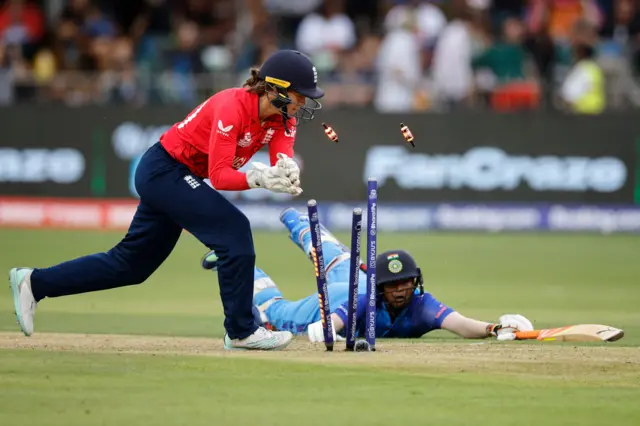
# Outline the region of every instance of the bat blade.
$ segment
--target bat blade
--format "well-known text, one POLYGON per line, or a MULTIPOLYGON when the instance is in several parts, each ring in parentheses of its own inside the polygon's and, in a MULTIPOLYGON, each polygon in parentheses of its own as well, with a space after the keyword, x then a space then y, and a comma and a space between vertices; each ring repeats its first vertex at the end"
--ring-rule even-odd
POLYGON ((624 335, 624 331, 611 326, 596 324, 582 324, 578 325, 567 326, 558 328, 537 330, 525 332, 516 332, 515 336, 517 340, 530 340, 534 339, 544 341, 581 342, 589 342, 600 341, 613 342, 621 339, 624 335))

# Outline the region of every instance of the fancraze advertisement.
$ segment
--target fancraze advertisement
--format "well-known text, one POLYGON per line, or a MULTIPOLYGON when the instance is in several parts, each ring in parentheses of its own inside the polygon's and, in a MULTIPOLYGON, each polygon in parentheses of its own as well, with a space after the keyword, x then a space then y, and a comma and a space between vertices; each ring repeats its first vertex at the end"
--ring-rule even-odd
MULTIPOLYGON (((640 200, 637 139, 640 135, 640 123, 629 115, 608 115, 588 117, 543 114, 539 115, 458 114, 446 115, 380 115, 369 110, 323 111, 315 122, 300 125, 297 133, 296 158, 302 169, 303 197, 336 202, 357 202, 365 199, 367 178, 378 178, 381 207, 386 203, 533 203, 633 204, 640 200), (400 121, 409 126, 415 138, 415 148, 405 142, 400 132, 400 121), (339 135, 339 144, 326 139, 321 122, 329 123, 339 135)), ((181 120, 189 110, 184 108, 20 108, 5 109, 0 116, 4 137, 0 144, 0 195, 112 198, 137 198, 132 178, 139 156, 173 123, 181 120)), ((292 201, 290 196, 261 190, 241 192, 224 194, 236 202, 278 203, 292 201)), ((267 161, 266 152, 257 154, 253 161, 267 161)))

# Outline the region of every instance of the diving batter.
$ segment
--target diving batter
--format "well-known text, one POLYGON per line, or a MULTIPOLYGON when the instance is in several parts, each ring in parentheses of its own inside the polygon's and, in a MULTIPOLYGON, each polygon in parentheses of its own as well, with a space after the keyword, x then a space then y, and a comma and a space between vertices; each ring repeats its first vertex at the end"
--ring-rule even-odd
MULTIPOLYGON (((497 323, 485 322, 465 317, 424 290, 422 272, 411 255, 405 251, 398 249, 379 254, 377 258, 377 285, 376 338, 418 338, 434 330, 443 329, 465 338, 476 339, 495 337, 501 332, 525 331, 534 330, 531 321, 519 314, 502 315, 497 323)), ((256 267, 254 271, 254 314, 264 326, 272 329, 291 332, 297 335, 306 333, 311 342, 324 342, 317 291, 298 301, 287 300, 272 279, 262 270, 256 267)), ((350 250, 325 228, 321 226, 322 240, 330 305, 335 341, 343 338, 347 318, 348 286, 350 262, 350 250)), ((295 209, 289 208, 282 213, 280 219, 289 231, 289 238, 310 257, 311 239, 308 217, 295 209)), ((357 335, 363 337, 365 329, 366 275, 361 269, 358 288, 357 335)), ((215 270, 217 258, 212 251, 203 258, 203 268, 215 270)), ((309 288, 315 288, 315 283, 310 276, 309 288)))

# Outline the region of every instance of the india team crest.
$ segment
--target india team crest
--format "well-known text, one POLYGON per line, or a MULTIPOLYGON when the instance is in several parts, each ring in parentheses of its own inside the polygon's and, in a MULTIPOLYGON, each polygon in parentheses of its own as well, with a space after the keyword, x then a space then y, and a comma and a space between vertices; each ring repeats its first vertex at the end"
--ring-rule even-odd
POLYGON ((389 271, 395 274, 396 274, 401 272, 403 268, 403 264, 398 260, 392 260, 388 265, 389 271))

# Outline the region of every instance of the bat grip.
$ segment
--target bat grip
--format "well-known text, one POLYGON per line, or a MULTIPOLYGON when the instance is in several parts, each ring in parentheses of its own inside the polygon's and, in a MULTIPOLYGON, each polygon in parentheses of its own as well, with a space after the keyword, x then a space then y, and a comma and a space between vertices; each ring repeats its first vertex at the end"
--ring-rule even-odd
POLYGON ((515 333, 516 339, 517 340, 530 340, 537 339, 540 335, 540 331, 538 330, 534 330, 530 331, 524 331, 520 332, 520 331, 515 333))

